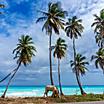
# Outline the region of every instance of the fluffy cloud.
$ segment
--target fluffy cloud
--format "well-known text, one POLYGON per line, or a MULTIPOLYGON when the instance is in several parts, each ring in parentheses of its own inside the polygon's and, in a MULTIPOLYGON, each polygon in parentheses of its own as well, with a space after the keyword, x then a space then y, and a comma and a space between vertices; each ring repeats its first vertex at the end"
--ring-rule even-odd
MULTIPOLYGON (((10 1, 6 0, 8 1, 4 4, 8 5, 4 12, 6 14, 2 16, 0 22, 1 20, 1 25, 0 30, 1 34, 0 35, 0 69, 0 78, 4 77, 3 76, 2 73, 5 75, 11 71, 15 66, 16 68, 16 62, 13 58, 12 51, 15 47, 21 34, 30 34, 31 38, 32 36, 37 50, 36 56, 33 59, 32 64, 30 65, 26 68, 22 66, 16 77, 15 83, 13 84, 22 84, 24 81, 24 77, 27 82, 23 84, 28 84, 29 81, 30 86, 34 81, 36 85, 37 84, 45 84, 49 83, 49 71, 48 50, 48 37, 45 33, 41 31, 42 25, 42 23, 36 24, 35 21, 37 20, 35 19, 41 15, 37 13, 38 8, 39 9, 46 9, 48 4, 49 0, 39 0, 41 1, 36 0, 34 3, 34 0, 19 0, 14 2, 13 0, 10 1), (28 3, 27 7, 24 5, 28 3)), ((90 60, 90 56, 97 50, 97 46, 95 42, 94 36, 93 29, 91 29, 91 25, 93 22, 93 18, 94 20, 93 14, 99 14, 99 12, 103 7, 103 5, 104 1, 92 0, 71 0, 70 2, 67 0, 60 0, 65 10, 68 10, 69 14, 69 16, 77 15, 79 17, 83 19, 83 22, 85 29, 83 33, 83 37, 78 39, 76 42, 77 51, 87 56, 87 59, 90 60)), ((73 55, 72 44, 71 40, 66 37, 64 32, 61 32, 61 36, 65 39, 69 46, 67 52, 66 57, 62 59, 61 72, 62 70, 62 80, 63 84, 76 84, 75 81, 74 75, 72 73, 69 62, 73 55), (68 79, 73 79, 69 81, 68 80, 68 79)), ((86 77, 84 77, 83 83, 85 81, 84 85, 85 84, 92 84, 88 82, 90 81, 89 80, 93 81, 95 77, 93 78, 91 77, 92 75, 96 76, 96 72, 99 76, 98 80, 99 79, 102 78, 101 73, 101 72, 96 69, 95 68, 93 63, 91 63, 89 67, 89 71, 86 77), (88 81, 86 80, 85 79, 88 79, 88 81)), ((57 59, 53 59, 53 66, 54 78, 56 78, 56 82, 54 83, 57 83, 57 59)), ((54 34, 53 35, 53 45, 58 37, 54 34)), ((103 80, 100 81, 99 84, 103 84, 103 80)))

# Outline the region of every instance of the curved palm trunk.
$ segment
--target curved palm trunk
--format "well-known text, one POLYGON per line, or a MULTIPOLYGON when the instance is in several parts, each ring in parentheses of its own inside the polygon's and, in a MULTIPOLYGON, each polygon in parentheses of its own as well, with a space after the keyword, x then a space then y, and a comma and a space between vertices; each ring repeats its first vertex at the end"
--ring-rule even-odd
POLYGON ((3 94, 3 95, 0 97, 5 98, 6 93, 11 82, 19 68, 21 64, 22 63, 19 63, 14 73, 11 77, 9 81, 3 94))
POLYGON ((49 56, 50 68, 50 75, 51 85, 54 85, 53 81, 52 72, 52 57, 51 53, 52 55, 51 50, 51 33, 49 36, 49 56))
MULTIPOLYGON (((75 73, 78 85, 80 89, 82 95, 86 94, 83 89, 81 83, 79 79, 79 76, 77 70, 75 69, 77 71, 75 73)), ((75 60, 76 54, 75 42, 75 38, 73 38, 73 44, 74 56, 75 67, 76 68, 76 58, 75 60)))
POLYGON ((15 69, 12 71, 1 80, 0 79, 0 83, 6 80, 12 73, 16 71, 16 69, 15 69))
POLYGON ((78 76, 77 73, 75 73, 76 75, 77 82, 78 84, 82 95, 85 95, 86 94, 83 89, 79 78, 79 74, 78 76))
POLYGON ((60 59, 58 59, 58 75, 59 85, 60 91, 60 95, 64 95, 62 91, 61 81, 60 74, 60 59))

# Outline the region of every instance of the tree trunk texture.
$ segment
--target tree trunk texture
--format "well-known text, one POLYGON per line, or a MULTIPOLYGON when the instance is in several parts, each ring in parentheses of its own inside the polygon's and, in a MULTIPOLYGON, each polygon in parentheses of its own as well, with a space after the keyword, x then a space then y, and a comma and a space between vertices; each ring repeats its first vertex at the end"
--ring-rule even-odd
POLYGON ((1 97, 1 98, 5 98, 6 93, 12 80, 17 72, 21 64, 22 63, 19 63, 14 73, 11 77, 9 81, 3 94, 1 97))
POLYGON ((52 57, 51 53, 52 55, 51 46, 51 33, 49 36, 49 56, 50 68, 50 75, 51 85, 54 85, 52 73, 52 57))
POLYGON ((61 79, 60 74, 60 59, 58 59, 58 73, 59 85, 60 91, 60 95, 64 95, 62 91, 61 79))
MULTIPOLYGON (((75 73, 78 85, 80 89, 81 94, 84 95, 86 94, 83 89, 81 83, 79 79, 78 71, 75 69, 75 73)), ((76 51, 75 42, 75 38, 73 38, 73 45, 74 57, 75 67, 76 69, 76 51)))

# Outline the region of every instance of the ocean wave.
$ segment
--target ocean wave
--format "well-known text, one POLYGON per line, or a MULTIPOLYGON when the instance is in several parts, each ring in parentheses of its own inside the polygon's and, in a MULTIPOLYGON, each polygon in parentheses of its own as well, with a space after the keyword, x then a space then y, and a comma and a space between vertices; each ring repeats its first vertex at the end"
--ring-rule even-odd
POLYGON ((7 93, 7 96, 10 97, 15 97, 13 96, 18 97, 27 97, 38 96, 38 94, 34 91, 30 92, 15 92, 7 93))

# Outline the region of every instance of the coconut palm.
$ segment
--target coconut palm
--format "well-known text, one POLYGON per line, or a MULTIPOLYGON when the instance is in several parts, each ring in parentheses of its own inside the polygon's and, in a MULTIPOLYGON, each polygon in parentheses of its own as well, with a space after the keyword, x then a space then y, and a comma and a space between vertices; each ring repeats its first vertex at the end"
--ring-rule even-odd
POLYGON ((95 16, 94 22, 91 26, 91 27, 95 26, 94 33, 96 33, 96 37, 95 35, 96 42, 101 49, 104 45, 104 10, 103 8, 100 12, 100 16, 97 16, 95 13, 94 18, 95 16))
POLYGON ((59 34, 59 29, 64 29, 64 25, 63 27, 64 23, 64 20, 63 20, 65 17, 66 11, 63 11, 62 7, 61 6, 60 2, 55 2, 57 3, 49 3, 48 6, 48 11, 47 12, 45 11, 38 11, 43 14, 43 17, 38 18, 36 22, 36 23, 39 22, 44 21, 44 24, 42 28, 42 32, 45 28, 46 34, 50 35, 49 36, 49 55, 50 69, 50 76, 51 84, 54 85, 53 81, 52 72, 52 63, 51 48, 51 42, 52 40, 51 39, 53 30, 56 34, 59 34))
POLYGON ((104 37, 102 35, 98 34, 95 36, 96 42, 100 48, 103 48, 104 46, 104 37))
POLYGON ((15 70, 10 78, 8 83, 6 87, 6 89, 1 97, 4 98, 8 89, 9 86, 12 80, 19 69, 22 63, 24 66, 25 66, 30 63, 31 63, 32 57, 36 55, 33 53, 37 51, 36 50, 34 46, 33 47, 33 42, 31 37, 27 35, 25 36, 26 35, 22 35, 20 39, 18 39, 19 43, 18 42, 17 46, 13 51, 14 54, 15 52, 15 56, 14 59, 17 59, 17 66, 15 70))
MULTIPOLYGON (((75 64, 76 62, 76 50, 75 43, 75 39, 78 39, 78 37, 81 37, 81 33, 82 33, 84 28, 81 22, 82 22, 82 20, 77 18, 76 16, 73 17, 68 19, 68 22, 66 22, 66 26, 65 31, 68 37, 71 37, 69 38, 73 40, 73 45, 74 59, 75 64)), ((78 79, 77 82, 80 88, 82 94, 84 94, 85 93, 82 88, 79 82, 78 83, 78 79)), ((78 75, 77 71, 76 71, 75 75, 76 73, 76 77, 77 79, 78 75)), ((78 69, 76 69, 74 70, 77 70, 78 69)))
POLYGON ((54 50, 54 54, 53 52, 54 57, 57 57, 58 61, 58 75, 59 83, 60 91, 60 95, 63 95, 61 83, 60 72, 60 59, 61 61, 62 57, 65 57, 65 54, 67 47, 66 43, 65 45, 65 40, 64 40, 60 38, 59 38, 56 43, 54 50))
POLYGON ((99 68, 100 67, 103 71, 104 74, 104 48, 100 48, 98 51, 98 53, 97 51, 95 56, 94 54, 91 58, 91 60, 95 60, 95 64, 96 68, 99 68))
POLYGON ((82 54, 77 54, 75 58, 76 60, 76 62, 72 60, 70 61, 72 69, 75 74, 77 74, 76 77, 78 84, 80 88, 81 94, 85 94, 85 93, 82 88, 81 85, 80 79, 80 75, 83 75, 81 76, 85 75, 86 71, 87 70, 88 70, 86 67, 87 64, 90 64, 86 61, 86 57, 81 55, 82 54))
POLYGON ((76 55, 75 41, 75 39, 78 39, 79 35, 81 38, 81 33, 82 33, 84 28, 81 23, 83 21, 81 19, 77 19, 77 17, 75 16, 73 17, 68 19, 68 22, 66 22, 66 26, 65 30, 68 37, 71 37, 69 38, 73 40, 73 45, 74 55, 74 59, 76 55))

